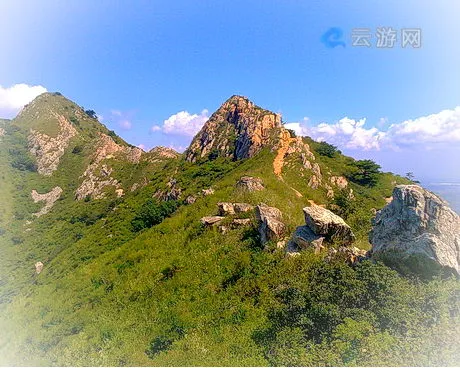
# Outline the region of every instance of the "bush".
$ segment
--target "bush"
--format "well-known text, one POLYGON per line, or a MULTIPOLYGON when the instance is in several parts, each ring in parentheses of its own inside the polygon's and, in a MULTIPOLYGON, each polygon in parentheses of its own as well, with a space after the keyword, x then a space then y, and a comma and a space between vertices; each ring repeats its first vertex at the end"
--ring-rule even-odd
POLYGON ((319 142, 319 144, 317 148, 315 150, 318 154, 332 158, 338 153, 339 155, 341 152, 341 151, 337 149, 337 147, 326 142, 319 142))
POLYGON ((142 229, 151 227, 162 222, 165 218, 169 216, 177 209, 178 205, 178 201, 166 201, 159 204, 152 199, 150 199, 142 205, 134 219, 131 222, 132 227, 135 232, 142 230, 142 229))
POLYGON ((37 166, 33 160, 30 157, 26 151, 14 149, 10 149, 9 152, 12 157, 11 165, 12 167, 21 171, 27 171, 36 172, 37 170, 37 166))
POLYGON ((78 145, 74 147, 72 151, 73 154, 78 154, 82 152, 83 148, 82 146, 78 145))

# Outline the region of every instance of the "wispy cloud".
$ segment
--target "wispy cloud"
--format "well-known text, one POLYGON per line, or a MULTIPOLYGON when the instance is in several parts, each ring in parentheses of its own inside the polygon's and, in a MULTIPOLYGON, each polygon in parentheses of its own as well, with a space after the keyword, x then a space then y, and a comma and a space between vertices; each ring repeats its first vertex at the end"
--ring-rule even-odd
POLYGON ((153 132, 161 131, 166 134, 170 134, 181 135, 185 136, 192 137, 199 131, 204 124, 209 118, 208 114, 208 110, 204 109, 200 114, 191 114, 186 111, 181 111, 171 116, 163 122, 162 126, 156 125, 152 126, 150 130, 153 132))
POLYGON ((124 112, 120 110, 111 110, 109 120, 110 120, 116 123, 120 129, 125 130, 131 130, 133 126, 132 120, 131 117, 132 113, 126 112, 124 112))
POLYGON ((19 112, 22 107, 32 101, 36 97, 41 94, 47 91, 47 89, 41 85, 33 86, 26 84, 16 84, 10 87, 2 87, 0 84, 0 117, 8 118, 12 118, 19 112))
POLYGON ((428 149, 438 145, 460 143, 460 106, 452 109, 406 121, 390 125, 386 131, 382 130, 383 126, 389 121, 385 118, 381 118, 375 127, 365 127, 366 122, 365 118, 357 120, 345 117, 334 123, 321 123, 315 126, 310 126, 307 119, 302 122, 289 123, 285 125, 288 129, 293 129, 298 135, 309 136, 318 141, 326 141, 342 148, 362 150, 379 150, 383 148, 398 149, 409 146, 419 146, 428 149))

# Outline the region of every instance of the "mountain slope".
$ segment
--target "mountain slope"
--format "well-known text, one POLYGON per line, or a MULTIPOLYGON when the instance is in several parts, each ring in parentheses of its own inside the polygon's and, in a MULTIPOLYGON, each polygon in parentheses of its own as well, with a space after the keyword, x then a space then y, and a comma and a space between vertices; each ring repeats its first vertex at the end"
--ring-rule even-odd
MULTIPOLYGON (((330 208, 344 216, 355 233, 359 247, 369 248, 367 237, 374 211, 383 207, 394 186, 408 181, 390 173, 375 174, 376 182, 370 186, 357 179, 358 162, 337 152, 327 155, 321 154, 323 145, 308 138, 295 137, 281 125, 275 114, 259 108, 246 99, 234 95, 217 111, 194 139, 184 157, 162 147, 141 155, 138 163, 129 160, 130 147, 122 142, 106 140, 100 134, 110 135, 94 120, 95 127, 72 137, 55 171, 49 176, 13 167, 9 151, 13 144, 20 148, 13 132, 9 131, 0 155, 11 190, 23 183, 8 211, 23 214, 8 220, 0 240, 2 258, 0 320, 0 354, 3 364, 40 365, 387 365, 453 365, 460 360, 454 344, 458 341, 459 282, 454 280, 436 280, 424 283, 402 277, 385 266, 367 261, 352 265, 306 249, 296 256, 288 256, 274 241, 261 245, 254 212, 227 215, 220 225, 226 228, 202 226, 201 217, 218 214, 218 202, 264 203, 280 209, 288 238, 304 221, 302 208, 313 202, 330 208), (100 198, 92 193, 81 201, 75 194, 90 174, 82 176, 89 169, 98 179, 110 177, 120 183, 124 195, 118 196, 113 185, 100 198), (32 189, 50 190, 57 184, 63 189, 63 195, 46 214, 37 218, 31 214, 36 211, 30 194, 32 189), (259 177, 264 189, 256 191, 242 190, 237 184, 242 176, 259 177), (87 137, 92 140, 83 144, 82 155, 69 152, 87 137), (232 226, 235 218, 251 220, 243 226, 232 226), (43 262, 43 270, 37 275, 33 264, 43 262), (91 145, 98 146, 106 150, 90 150, 91 145), (264 129, 264 119, 271 121, 264 129)), ((29 128, 39 130, 41 125, 23 118, 19 123, 27 154, 29 128)))

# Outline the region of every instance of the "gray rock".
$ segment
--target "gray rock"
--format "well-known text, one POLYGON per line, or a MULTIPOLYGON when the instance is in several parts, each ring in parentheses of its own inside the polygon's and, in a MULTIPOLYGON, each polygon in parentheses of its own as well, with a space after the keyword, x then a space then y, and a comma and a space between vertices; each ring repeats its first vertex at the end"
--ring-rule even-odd
POLYGON ((250 192, 263 190, 264 188, 262 179, 254 177, 246 176, 244 176, 240 178, 241 179, 237 182, 236 186, 238 189, 250 191, 250 192))
POLYGON ((221 216, 208 216, 200 219, 201 223, 206 226, 210 226, 216 224, 217 224, 223 220, 225 218, 221 216))
POLYGON ((233 215, 239 213, 244 213, 250 211, 254 209, 254 206, 251 205, 246 203, 236 203, 224 202, 220 202, 216 205, 218 206, 219 215, 223 216, 228 215, 233 215))
POLYGON ((219 215, 223 216, 227 215, 231 215, 235 214, 235 211, 234 204, 229 202, 219 202, 217 204, 219 215))
POLYGON ((233 226, 236 227, 249 225, 251 223, 251 219, 247 218, 245 219, 234 219, 232 223, 233 226))
POLYGON ((332 212, 322 207, 315 205, 303 208, 306 224, 316 235, 323 235, 327 241, 339 242, 344 245, 349 245, 356 239, 349 225, 347 225, 343 219, 332 212))
POLYGON ((251 205, 246 203, 234 203, 234 209, 235 213, 243 213, 248 212, 254 210, 254 206, 251 205))
POLYGON ((417 185, 399 185, 394 189, 392 201, 380 211, 377 214, 373 222, 374 227, 370 235, 370 241, 372 245, 372 258, 390 262, 398 268, 402 267, 421 274, 436 272, 441 268, 448 268, 460 275, 460 218, 448 205, 443 199, 417 185))
POLYGON ((306 249, 312 246, 315 250, 315 253, 319 252, 319 251, 324 248, 323 243, 325 238, 322 236, 314 234, 310 228, 306 226, 300 226, 296 228, 291 240, 298 248, 302 249, 306 249))
POLYGON ((192 204, 196 202, 196 197, 191 195, 189 195, 185 200, 186 203, 188 204, 192 204))
POLYGON ((264 244, 271 240, 275 241, 280 239, 286 232, 286 227, 282 221, 282 214, 280 210, 276 208, 267 206, 265 204, 257 205, 255 211, 257 220, 259 224, 258 228, 262 244, 264 244))

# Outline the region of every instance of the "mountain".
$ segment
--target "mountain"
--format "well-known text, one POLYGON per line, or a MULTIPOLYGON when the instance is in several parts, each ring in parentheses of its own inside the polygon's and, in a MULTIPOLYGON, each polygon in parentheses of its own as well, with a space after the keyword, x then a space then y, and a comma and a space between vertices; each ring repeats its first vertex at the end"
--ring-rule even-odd
POLYGON ((0 362, 5 365, 446 365, 458 364, 458 313, 460 289, 457 279, 416 280, 415 275, 406 276, 362 256, 371 246, 368 241, 374 215, 390 201, 394 186, 411 182, 391 173, 382 173, 374 162, 344 156, 333 146, 297 136, 284 127, 280 116, 257 106, 245 97, 231 96, 210 118, 183 155, 162 146, 145 153, 122 140, 98 121, 93 111, 85 110, 58 93, 46 93, 36 98, 11 121, 0 121, 0 194, 2 199, 0 217, 0 362))

